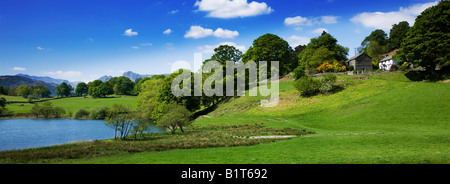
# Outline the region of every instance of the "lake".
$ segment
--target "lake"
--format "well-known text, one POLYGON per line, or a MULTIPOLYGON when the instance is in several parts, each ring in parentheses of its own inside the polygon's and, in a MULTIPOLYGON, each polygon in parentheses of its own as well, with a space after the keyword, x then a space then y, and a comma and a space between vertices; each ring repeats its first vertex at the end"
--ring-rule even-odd
MULTIPOLYGON (((85 120, 63 119, 0 119, 0 150, 7 150, 31 148, 55 145, 73 142, 82 141, 107 139, 114 138, 114 130, 103 123, 107 122, 103 120, 85 120)), ((159 132, 162 130, 154 126, 149 128, 149 132, 159 132)))

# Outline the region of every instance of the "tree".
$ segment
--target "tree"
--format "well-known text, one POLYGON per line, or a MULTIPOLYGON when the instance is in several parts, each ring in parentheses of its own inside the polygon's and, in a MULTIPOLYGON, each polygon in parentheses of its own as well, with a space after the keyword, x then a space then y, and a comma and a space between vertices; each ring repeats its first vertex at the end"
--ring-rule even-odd
POLYGON ((362 41, 360 50, 358 51, 361 53, 366 53, 367 46, 368 46, 371 41, 376 41, 379 45, 384 46, 386 46, 388 43, 388 37, 384 30, 378 29, 374 31, 362 41))
POLYGON ((158 107, 159 103, 158 99, 157 101, 157 96, 159 89, 163 83, 165 81, 162 79, 157 79, 153 80, 149 80, 145 81, 142 85, 142 90, 139 95, 137 99, 137 105, 139 110, 143 112, 142 115, 145 119, 152 120, 156 119, 152 116, 153 111, 158 107))
POLYGON ((213 50, 215 52, 210 59, 212 61, 217 61, 221 63, 222 65, 226 65, 226 62, 228 61, 232 61, 236 62, 239 61, 242 57, 242 52, 233 46, 225 45, 221 45, 213 50))
POLYGON ((4 97, 0 97, 0 107, 3 108, 6 106, 6 99, 4 97))
POLYGON ((163 103, 163 105, 166 105, 165 109, 167 110, 161 118, 157 120, 157 125, 160 126, 167 128, 174 134, 177 128, 181 128, 180 129, 184 134, 183 126, 188 126, 191 122, 192 113, 187 109, 183 106, 175 103, 171 103, 167 104, 163 103))
POLYGON ((118 95, 131 95, 133 91, 134 86, 134 82, 129 79, 128 77, 121 76, 119 77, 115 77, 111 79, 108 81, 113 87, 114 93, 118 95))
POLYGON ((443 0, 437 5, 429 8, 425 10, 416 18, 414 26, 409 30, 406 37, 401 44, 402 49, 398 52, 396 58, 401 59, 406 62, 413 62, 415 65, 425 67, 427 74, 427 78, 431 79, 437 77, 435 70, 438 65, 442 68, 450 67, 450 23, 450 0, 443 0))
POLYGON ((270 63, 272 61, 279 61, 279 72, 280 76, 287 74, 292 71, 297 67, 297 63, 292 57, 292 49, 286 41, 276 35, 267 33, 267 34, 261 36, 253 41, 253 45, 246 51, 242 58, 243 62, 254 61, 259 65, 260 60, 269 62, 267 68, 269 72, 269 77, 270 75, 271 68, 270 63))
POLYGON ((86 85, 88 85, 88 93, 90 96, 94 96, 93 95, 95 88, 95 87, 99 87, 103 82, 100 80, 95 80, 91 82, 90 82, 86 85))
POLYGON ((50 97, 51 92, 50 91, 47 86, 40 85, 36 85, 32 87, 32 94, 34 97, 35 98, 46 98, 50 97))
POLYGON ((30 86, 24 85, 20 85, 15 91, 15 92, 18 96, 22 96, 23 98, 27 98, 28 96, 32 94, 32 88, 30 86))
POLYGON ((0 94, 3 95, 8 95, 9 89, 9 87, 5 86, 0 86, 0 94))
POLYGON ((387 51, 386 46, 384 46, 380 45, 377 41, 373 40, 371 40, 366 49, 366 54, 372 58, 372 64, 374 69, 378 69, 378 64, 381 59, 383 59, 383 53, 384 55, 387 51))
POLYGON ((338 44, 336 39, 328 33, 324 32, 322 35, 316 38, 312 38, 310 42, 303 51, 299 54, 299 65, 302 65, 305 69, 316 68, 322 64, 326 62, 331 62, 335 60, 339 62, 346 62, 349 49, 338 44))
POLYGON ((71 85, 67 84, 66 82, 62 82, 59 86, 56 87, 56 91, 55 92, 56 96, 61 97, 68 97, 70 96, 73 89, 71 85))
POLYGON ((88 85, 86 83, 82 82, 80 83, 78 83, 75 90, 75 94, 78 96, 80 96, 87 95, 88 93, 88 85))
POLYGON ((410 27, 409 23, 407 21, 403 21, 398 24, 394 24, 391 30, 390 31, 388 43, 386 47, 387 47, 387 51, 390 52, 396 49, 400 49, 401 45, 401 44, 406 37, 407 32, 409 31, 410 27))
POLYGON ((110 94, 113 94, 113 88, 111 83, 107 81, 108 82, 103 82, 100 80, 95 80, 91 82, 90 81, 87 85, 88 87, 88 91, 89 95, 95 98, 105 97, 110 94))
MULTIPOLYGON (((182 74, 183 70, 184 69, 181 69, 169 75, 168 77, 164 78, 164 82, 162 83, 160 88, 158 89, 157 100, 160 102, 168 102, 166 103, 174 102, 181 105, 185 106, 189 111, 193 112, 199 109, 201 104, 201 96, 195 96, 194 93, 194 73, 190 72, 190 80, 191 78, 190 94, 192 95, 188 96, 183 95, 176 97, 178 96, 173 95, 171 85, 172 85, 172 81, 180 75, 182 74)), ((180 84, 181 88, 182 84, 180 84)))
POLYGON ((105 119, 107 122, 104 124, 114 129, 115 131, 115 135, 114 139, 117 139, 117 134, 119 131, 119 139, 124 140, 125 140, 133 128, 135 124, 134 116, 131 110, 130 106, 126 106, 122 104, 113 104, 113 105, 112 109, 108 112, 108 114, 105 119))

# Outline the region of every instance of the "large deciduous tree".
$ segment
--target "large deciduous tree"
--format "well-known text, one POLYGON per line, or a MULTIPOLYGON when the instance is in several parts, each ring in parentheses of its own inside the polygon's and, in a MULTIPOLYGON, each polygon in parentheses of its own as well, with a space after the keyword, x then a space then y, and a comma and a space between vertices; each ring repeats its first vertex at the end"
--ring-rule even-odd
POLYGON ((297 67, 297 62, 293 59, 292 54, 293 49, 289 46, 288 42, 276 35, 268 33, 258 38, 253 41, 253 45, 246 51, 242 58, 243 62, 255 61, 258 65, 260 61, 268 61, 267 71, 271 71, 270 61, 279 61, 279 70, 280 76, 287 74, 292 71, 297 67))
POLYGON ((437 5, 429 8, 425 10, 416 18, 414 26, 408 31, 407 36, 401 44, 402 49, 395 55, 395 58, 403 61, 412 62, 418 66, 424 67, 428 73, 427 78, 433 78, 437 77, 436 68, 438 66, 442 69, 448 69, 450 65, 450 0, 443 0, 437 5))
POLYGON ((56 96, 61 97, 68 97, 70 96, 73 89, 71 85, 67 84, 66 82, 62 82, 59 86, 56 87, 56 91, 55 92, 56 96))
POLYGON ((312 38, 310 42, 303 51, 299 54, 299 63, 300 67, 305 68, 303 69, 315 68, 326 62, 335 61, 343 62, 347 60, 347 57, 349 49, 336 43, 339 41, 329 34, 330 33, 323 32, 322 35, 316 38, 312 38))
POLYGON ((86 83, 82 82, 80 83, 78 83, 75 90, 75 94, 78 96, 80 96, 87 95, 88 93, 88 85, 86 83))
POLYGON ((401 48, 401 44, 406 37, 407 32, 409 31, 410 27, 409 23, 407 21, 403 21, 398 24, 394 24, 391 30, 390 31, 388 43, 386 47, 388 52, 392 51, 396 49, 400 49, 401 48))

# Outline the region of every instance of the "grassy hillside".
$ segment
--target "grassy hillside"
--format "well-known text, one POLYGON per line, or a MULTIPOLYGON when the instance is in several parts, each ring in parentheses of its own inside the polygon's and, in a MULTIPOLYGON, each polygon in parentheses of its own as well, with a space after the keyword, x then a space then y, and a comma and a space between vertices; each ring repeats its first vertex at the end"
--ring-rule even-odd
MULTIPOLYGON (((412 82, 406 79, 402 73, 394 73, 375 76, 338 76, 338 84, 343 87, 332 94, 309 97, 301 97, 292 85, 294 81, 285 81, 280 83, 280 100, 278 106, 269 108, 263 108, 258 105, 259 101, 265 98, 260 96, 252 97, 246 96, 232 99, 222 104, 214 111, 195 120, 195 131, 202 131, 217 125, 252 125, 256 124, 278 129, 289 128, 316 132, 291 139, 248 146, 206 148, 188 149, 175 149, 164 151, 120 152, 107 156, 101 156, 93 158, 65 159, 54 161, 56 163, 231 163, 235 164, 258 163, 286 163, 290 164, 309 163, 450 163, 450 120, 450 95, 450 83, 442 83, 412 82)), ((153 145, 159 140, 149 140, 148 142, 137 141, 141 144, 153 145)), ((184 139, 178 139, 180 143, 189 145, 190 141, 184 139)), ((124 142, 123 146, 135 144, 134 142, 124 142)), ((84 99, 92 104, 94 99, 84 99)), ((72 105, 81 107, 77 101, 72 105)), ((211 134, 200 134, 206 138, 211 134)), ((260 132, 256 131, 251 134, 256 135, 260 132)), ((85 147, 91 149, 91 144, 85 147)), ((199 141, 204 139, 196 137, 199 141)), ((189 134, 184 137, 189 139, 189 134)))
POLYGON ((448 128, 450 124, 450 109, 449 100, 450 84, 442 83, 410 82, 404 79, 401 73, 374 76, 367 80, 360 79, 356 76, 345 76, 337 78, 341 85, 345 85, 345 89, 330 95, 321 95, 310 98, 300 97, 292 86, 292 81, 279 83, 281 92, 279 106, 271 108, 262 108, 257 105, 261 97, 246 97, 236 98, 227 103, 223 104, 213 112, 196 120, 194 124, 199 126, 220 125, 237 125, 258 123, 268 127, 304 129, 316 132, 314 134, 272 143, 249 146, 198 149, 180 150, 173 150, 161 152, 145 152, 133 154, 122 154, 92 159, 66 160, 71 163, 449 163, 450 157, 450 132, 448 128))

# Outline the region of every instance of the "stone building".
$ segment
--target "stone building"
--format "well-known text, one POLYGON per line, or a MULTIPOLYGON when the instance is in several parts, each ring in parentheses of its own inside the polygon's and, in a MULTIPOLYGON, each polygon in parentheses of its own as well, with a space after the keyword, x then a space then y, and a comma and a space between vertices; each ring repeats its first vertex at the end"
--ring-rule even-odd
POLYGON ((351 58, 347 61, 346 62, 349 68, 354 68, 352 69, 358 72, 356 73, 361 73, 367 72, 372 70, 372 58, 366 54, 364 53, 362 53, 351 58))

